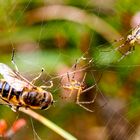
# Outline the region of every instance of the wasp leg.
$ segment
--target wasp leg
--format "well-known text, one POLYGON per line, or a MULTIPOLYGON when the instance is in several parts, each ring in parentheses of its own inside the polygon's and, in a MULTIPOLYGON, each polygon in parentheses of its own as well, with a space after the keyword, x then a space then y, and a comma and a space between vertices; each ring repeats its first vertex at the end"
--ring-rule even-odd
POLYGON ((46 89, 54 87, 53 86, 53 81, 49 81, 50 83, 50 85, 48 86, 40 86, 41 88, 46 89))
POLYGON ((18 68, 14 60, 15 52, 15 48, 13 48, 12 53, 11 61, 15 68, 16 72, 19 72, 18 68))
POLYGON ((12 111, 17 112, 18 111, 20 106, 9 105, 12 111))
POLYGON ((25 106, 25 108, 26 110, 30 108, 29 106, 25 106))
POLYGON ((23 107, 22 103, 18 103, 18 105, 16 106, 12 106, 12 108, 11 108, 14 112, 18 112, 20 107, 23 107))
POLYGON ((79 101, 81 92, 81 89, 79 89, 77 94, 76 103, 77 104, 81 107, 90 112, 93 112, 93 110, 88 109, 88 108, 81 104, 83 103, 79 101))
POLYGON ((5 103, 1 103, 0 105, 6 105, 10 107, 15 113, 16 111, 13 106, 13 105, 9 103, 9 102, 4 99, 0 97, 0 99, 5 103))
POLYGON ((42 76, 42 75, 44 71, 43 67, 42 69, 38 76, 34 78, 31 82, 33 85, 36 81, 37 80, 42 76))

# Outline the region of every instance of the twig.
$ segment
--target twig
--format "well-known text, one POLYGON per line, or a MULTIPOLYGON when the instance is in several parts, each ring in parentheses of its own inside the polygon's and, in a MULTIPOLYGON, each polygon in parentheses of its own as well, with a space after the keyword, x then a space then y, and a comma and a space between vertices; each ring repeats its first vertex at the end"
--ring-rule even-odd
POLYGON ((61 128, 46 118, 37 113, 30 109, 20 108, 19 107, 19 111, 24 112, 26 114, 27 114, 33 118, 37 120, 46 126, 51 129, 64 138, 68 140, 77 140, 77 138, 76 138, 61 128))

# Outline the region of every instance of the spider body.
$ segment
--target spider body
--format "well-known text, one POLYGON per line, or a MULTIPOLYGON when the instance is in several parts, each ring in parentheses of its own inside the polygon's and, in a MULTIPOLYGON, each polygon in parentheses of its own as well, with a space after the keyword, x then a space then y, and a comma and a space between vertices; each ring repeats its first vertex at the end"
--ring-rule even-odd
POLYGON ((134 45, 140 38, 140 25, 139 25, 133 30, 132 31, 131 35, 128 35, 126 41, 127 42, 131 45, 134 45))
POLYGON ((63 86, 64 89, 73 90, 80 90, 81 91, 85 89, 86 87, 85 83, 81 83, 76 80, 72 80, 68 83, 67 83, 64 85, 63 86))
MULTIPOLYGON (((135 45, 140 39, 140 24, 132 30, 131 34, 129 34, 126 38, 126 39, 123 44, 116 48, 115 50, 119 50, 120 52, 120 54, 121 52, 123 56, 119 59, 119 61, 123 59, 123 58, 131 53, 135 50, 135 45), (122 51, 120 49, 126 46, 127 46, 128 49, 127 50, 125 53, 122 53, 122 51)), ((124 41, 124 38, 123 39, 124 41)))
MULTIPOLYGON (((90 112, 94 112, 83 105, 84 104, 89 104, 94 103, 96 97, 97 91, 95 94, 94 98, 90 101, 80 101, 80 95, 83 93, 88 92, 86 91, 90 90, 96 86, 96 83, 90 87, 87 88, 87 87, 85 83, 86 73, 87 75, 86 71, 81 81, 76 80, 75 77, 75 73, 77 72, 73 72, 73 74, 71 78, 70 77, 68 71, 67 74, 68 82, 62 85, 62 86, 65 90, 69 90, 70 91, 69 93, 69 97, 74 93, 76 93, 73 91, 77 91, 76 98, 76 104, 77 104, 86 110, 90 112)), ((76 65, 78 64, 75 64, 74 67, 76 70, 76 65)))

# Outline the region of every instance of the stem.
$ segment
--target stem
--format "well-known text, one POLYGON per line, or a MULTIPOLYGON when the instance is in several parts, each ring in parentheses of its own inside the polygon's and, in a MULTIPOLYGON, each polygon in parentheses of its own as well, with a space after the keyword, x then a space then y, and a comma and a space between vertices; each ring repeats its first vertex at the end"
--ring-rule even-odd
POLYGON ((40 122, 46 126, 51 129, 64 138, 68 140, 77 140, 77 138, 76 138, 61 128, 46 118, 37 113, 30 109, 20 108, 19 107, 19 111, 24 112, 26 114, 27 114, 40 122))

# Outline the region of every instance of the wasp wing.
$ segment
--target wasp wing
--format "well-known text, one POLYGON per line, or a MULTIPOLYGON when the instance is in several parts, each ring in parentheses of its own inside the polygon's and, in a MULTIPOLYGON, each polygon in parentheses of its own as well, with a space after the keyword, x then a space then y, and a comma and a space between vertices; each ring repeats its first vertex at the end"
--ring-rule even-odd
POLYGON ((22 91, 24 89, 22 88, 28 87, 29 89, 30 86, 34 86, 32 84, 18 73, 15 72, 10 68, 6 65, 2 63, 0 63, 0 73, 4 78, 8 84, 18 91, 22 91))

